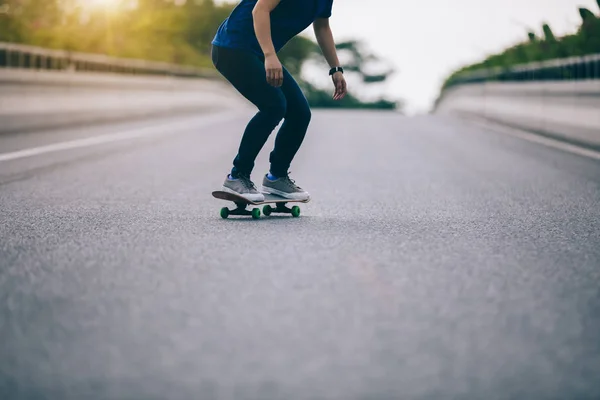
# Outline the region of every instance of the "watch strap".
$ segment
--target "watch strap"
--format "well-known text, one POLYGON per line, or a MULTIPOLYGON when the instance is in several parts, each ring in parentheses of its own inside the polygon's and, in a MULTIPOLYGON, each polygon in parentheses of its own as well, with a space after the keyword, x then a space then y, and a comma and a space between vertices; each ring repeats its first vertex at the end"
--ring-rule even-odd
POLYGON ((337 72, 344 72, 342 67, 338 66, 336 67, 334 67, 329 70, 329 75, 332 75, 337 72))

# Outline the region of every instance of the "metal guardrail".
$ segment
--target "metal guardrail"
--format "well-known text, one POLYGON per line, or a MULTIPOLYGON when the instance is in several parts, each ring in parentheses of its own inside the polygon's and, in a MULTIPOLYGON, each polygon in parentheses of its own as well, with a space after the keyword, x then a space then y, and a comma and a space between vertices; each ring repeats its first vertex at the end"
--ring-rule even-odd
POLYGON ((11 43, 0 42, 0 68, 16 68, 42 70, 62 70, 140 75, 169 76, 199 78, 217 78, 216 72, 209 69, 204 69, 161 62, 155 62, 136 59, 118 58, 104 55, 64 51, 11 43))
POLYGON ((445 89, 459 84, 479 83, 493 81, 555 81, 596 79, 600 79, 600 54, 587 55, 589 56, 574 57, 522 64, 505 68, 501 67, 487 68, 463 73, 456 76, 449 81, 445 86, 445 89))

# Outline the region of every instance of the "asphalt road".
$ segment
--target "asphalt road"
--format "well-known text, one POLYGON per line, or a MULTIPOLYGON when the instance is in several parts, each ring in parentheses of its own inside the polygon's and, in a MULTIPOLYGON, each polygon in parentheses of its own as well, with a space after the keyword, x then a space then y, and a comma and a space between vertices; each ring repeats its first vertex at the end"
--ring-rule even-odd
MULTIPOLYGON (((280 217, 220 219, 218 210, 225 204, 209 194, 221 184, 233 158, 247 114, 186 118, 0 137, 0 248, 0 399, 303 399, 600 399, 600 162, 446 118, 430 116, 407 118, 390 113, 315 112, 310 132, 292 168, 292 176, 313 195, 300 218, 280 217), (109 137, 104 143, 77 142, 64 150, 58 142, 109 137)), ((253 178, 259 182, 266 171, 272 138, 261 154, 253 178)))

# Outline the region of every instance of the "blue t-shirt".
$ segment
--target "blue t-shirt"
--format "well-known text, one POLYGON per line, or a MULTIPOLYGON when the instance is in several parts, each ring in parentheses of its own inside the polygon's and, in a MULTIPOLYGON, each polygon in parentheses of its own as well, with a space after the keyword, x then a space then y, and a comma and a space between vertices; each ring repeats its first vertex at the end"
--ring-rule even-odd
MULTIPOLYGON (((292 38, 306 29, 318 18, 327 18, 331 16, 333 0, 281 0, 279 4, 273 9, 270 15, 272 42, 277 52, 292 38)), ((216 46, 251 50, 262 57, 263 53, 255 35, 252 12, 258 0, 242 0, 234 9, 231 14, 220 26, 212 42, 216 46)))

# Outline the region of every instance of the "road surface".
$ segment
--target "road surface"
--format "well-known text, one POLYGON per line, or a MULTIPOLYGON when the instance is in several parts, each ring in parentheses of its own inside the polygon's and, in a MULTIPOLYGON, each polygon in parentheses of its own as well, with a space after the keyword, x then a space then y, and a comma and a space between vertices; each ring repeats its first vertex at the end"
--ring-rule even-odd
MULTIPOLYGON (((510 399, 600 399, 600 161, 446 118, 427 116, 410 118, 379 112, 315 111, 309 134, 291 169, 293 178, 313 195, 299 219, 284 216, 220 219, 219 210, 225 203, 212 198, 209 192, 219 187, 230 167, 248 113, 188 117, 0 137, 0 399, 510 399)), ((267 169, 272 137, 259 157, 253 178, 259 183, 267 169)))

